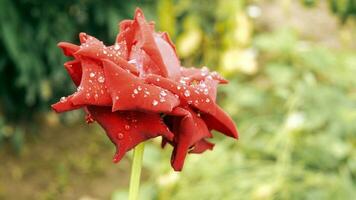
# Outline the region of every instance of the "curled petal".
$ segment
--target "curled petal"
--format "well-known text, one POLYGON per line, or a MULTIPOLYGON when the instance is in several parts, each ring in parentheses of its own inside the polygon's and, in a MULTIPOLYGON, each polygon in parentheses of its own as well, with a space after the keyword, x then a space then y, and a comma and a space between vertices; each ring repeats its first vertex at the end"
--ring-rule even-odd
POLYGON ((175 50, 167 41, 162 38, 157 34, 155 34, 154 39, 161 57, 162 57, 163 63, 164 63, 164 67, 166 67, 168 75, 168 77, 172 78, 174 80, 179 80, 180 76, 180 62, 177 57, 175 50))
POLYGON ((185 158, 190 148, 196 143, 202 139, 208 137, 212 137, 212 136, 205 123, 201 118, 197 116, 197 114, 188 108, 181 108, 177 107, 179 108, 174 109, 171 114, 179 116, 185 115, 179 120, 179 124, 175 129, 176 133, 174 141, 174 149, 172 154, 171 161, 172 166, 177 172, 182 170, 185 158))
POLYGON ((110 106, 112 103, 111 98, 107 91, 106 83, 106 79, 103 71, 102 66, 100 66, 98 62, 94 62, 94 61, 86 58, 82 58, 82 79, 77 91, 73 96, 72 101, 74 105, 91 105, 110 106))
POLYGON ((74 105, 72 101, 73 95, 66 97, 62 97, 62 99, 58 102, 54 104, 52 104, 52 108, 55 112, 60 113, 77 109, 83 107, 80 105, 74 105))
POLYGON ((114 63, 108 60, 103 60, 104 70, 105 76, 107 80, 107 85, 113 102, 112 111, 121 110, 138 110, 154 112, 163 113, 171 112, 173 108, 179 105, 179 99, 175 97, 172 93, 161 88, 153 85, 146 84, 143 80, 136 77, 121 68, 114 63))
POLYGON ((202 153, 207 150, 212 150, 214 148, 214 144, 204 139, 199 140, 201 141, 196 142, 194 146, 189 152, 190 153, 194 153, 198 154, 202 153))
POLYGON ((156 64, 149 56, 146 52, 141 49, 136 45, 134 45, 131 50, 130 59, 129 63, 130 62, 134 63, 137 67, 138 68, 140 77, 143 77, 147 75, 148 74, 160 74, 161 72, 161 70, 156 64))
POLYGON ((154 33, 151 25, 147 23, 143 14, 141 10, 137 8, 135 15, 135 21, 137 21, 139 28, 138 43, 139 47, 143 49, 160 69, 160 75, 164 77, 170 77, 176 79, 180 77, 180 64, 178 59, 173 48, 163 39, 158 35, 154 33))
POLYGON ((230 117, 206 94, 202 93, 198 91, 193 87, 175 82, 169 79, 160 77, 156 75, 150 75, 145 79, 147 83, 151 83, 158 86, 168 90, 177 95, 191 106, 196 108, 200 110, 201 112, 209 114, 213 118, 224 126, 224 134, 231 137, 235 138, 239 137, 234 123, 230 117))
POLYGON ((65 63, 64 64, 65 68, 70 76, 75 85, 78 86, 80 84, 82 75, 82 68, 81 64, 79 60, 72 60, 74 61, 69 61, 65 63))
POLYGON ((73 54, 80 49, 80 47, 76 45, 66 42, 59 42, 57 46, 61 48, 65 56, 69 56, 73 57, 73 54))
POLYGON ((151 27, 150 26, 146 21, 142 11, 140 9, 136 9, 135 16, 135 20, 138 24, 139 28, 138 37, 140 38, 135 38, 139 40, 138 41, 139 48, 142 48, 149 56, 153 61, 160 69, 160 75, 164 77, 168 77, 168 73, 161 56, 155 43, 151 27))
POLYGON ((126 45, 123 43, 117 43, 113 46, 107 47, 101 42, 95 38, 90 36, 91 39, 86 39, 86 41, 76 53, 75 51, 75 56, 83 56, 98 60, 107 59, 117 64, 120 64, 122 68, 129 70, 132 74, 138 75, 138 71, 135 65, 126 62, 126 64, 121 64, 123 63, 126 52, 126 45))
POLYGON ((173 49, 176 55, 177 58, 178 56, 176 52, 176 48, 174 44, 169 36, 167 32, 164 32, 160 35, 162 39, 163 38, 167 43, 168 41, 168 43, 173 49))
POLYGON ((124 111, 112 112, 110 108, 101 107, 95 106, 89 106, 88 109, 89 112, 96 121, 101 125, 112 142, 116 145, 117 151, 114 157, 113 162, 119 162, 125 154, 125 153, 133 148, 140 143, 146 140, 159 136, 172 140, 173 135, 165 125, 159 115, 160 114, 138 112, 136 111, 124 111))

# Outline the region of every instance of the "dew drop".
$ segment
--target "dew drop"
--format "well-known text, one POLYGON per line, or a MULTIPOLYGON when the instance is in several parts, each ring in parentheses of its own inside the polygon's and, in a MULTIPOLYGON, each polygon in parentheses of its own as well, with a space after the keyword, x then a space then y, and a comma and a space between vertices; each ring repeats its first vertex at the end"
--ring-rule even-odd
POLYGON ((88 75, 92 78, 95 77, 95 73, 93 72, 92 72, 88 75))
POLYGON ((208 95, 208 89, 206 87, 204 90, 204 94, 207 95, 208 95))
POLYGON ((133 92, 135 93, 133 94, 138 94, 138 90, 136 89, 135 88, 133 92))
POLYGON ((66 97, 61 97, 60 99, 60 103, 61 101, 62 103, 66 101, 67 100, 66 97))
POLYGON ((168 94, 164 91, 162 91, 161 90, 160 95, 164 97, 165 96, 168 94))
POLYGON ((209 103, 210 101, 210 99, 208 97, 205 101, 207 102, 205 103, 209 103))
POLYGON ((157 106, 158 105, 158 101, 157 100, 153 100, 152 104, 153 106, 157 106))
POLYGON ((132 64, 136 64, 136 59, 131 59, 133 60, 129 60, 128 63, 132 64))
POLYGON ((102 76, 101 75, 98 79, 99 84, 100 83, 104 83, 105 82, 105 78, 102 76))
POLYGON ((130 128, 130 125, 125 125, 125 130, 128 130, 126 131, 130 130, 131 126, 130 128))
POLYGON ((186 83, 186 81, 182 79, 181 78, 180 83, 185 85, 186 83))
POLYGON ((120 46, 116 43, 114 47, 115 50, 119 50, 120 48, 120 46))
POLYGON ((185 90, 184 95, 184 96, 189 97, 190 95, 190 91, 189 90, 185 90))
POLYGON ((119 138, 117 139, 123 139, 124 137, 124 136, 122 133, 118 133, 117 137, 119 138))

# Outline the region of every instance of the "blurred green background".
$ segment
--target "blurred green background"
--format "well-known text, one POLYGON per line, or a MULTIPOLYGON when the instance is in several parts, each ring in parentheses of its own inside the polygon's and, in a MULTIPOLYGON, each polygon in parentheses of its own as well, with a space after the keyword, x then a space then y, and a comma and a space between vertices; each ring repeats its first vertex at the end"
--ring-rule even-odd
POLYGON ((0 0, 0 199, 70 199, 89 200, 110 199, 117 200, 126 199, 130 168, 131 154, 117 165, 112 164, 111 157, 115 150, 98 125, 86 125, 81 111, 67 113, 59 116, 50 111, 49 106, 61 97, 71 93, 74 89, 62 65, 66 59, 55 45, 60 41, 78 42, 79 31, 96 36, 108 44, 113 42, 117 32, 117 24, 121 19, 132 18, 135 7, 140 6, 148 19, 156 21, 158 30, 168 31, 176 45, 184 66, 207 66, 218 71, 231 81, 229 85, 220 87, 219 102, 237 123, 241 139, 236 141, 215 135, 216 148, 201 155, 189 155, 182 173, 174 173, 169 164, 171 148, 160 150, 158 139, 148 142, 145 153, 141 192, 141 199, 175 200, 296 199, 356 199, 356 2, 352 0, 219 0, 172 0, 118 1, 80 0, 74 1, 0 0))

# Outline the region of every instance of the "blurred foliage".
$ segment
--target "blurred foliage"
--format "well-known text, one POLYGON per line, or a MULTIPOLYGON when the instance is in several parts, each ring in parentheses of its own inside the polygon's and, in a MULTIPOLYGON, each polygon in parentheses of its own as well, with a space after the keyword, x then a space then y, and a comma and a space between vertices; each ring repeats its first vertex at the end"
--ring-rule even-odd
MULTIPOLYGON (((81 30, 96 36, 105 42, 113 41, 117 30, 117 22, 124 18, 130 18, 136 5, 142 7, 148 19, 156 20, 158 29, 169 31, 185 66, 198 66, 207 65, 223 74, 230 80, 230 84, 220 88, 219 99, 221 104, 237 122, 241 137, 238 142, 217 137, 214 151, 199 155, 190 155, 182 173, 172 173, 169 164, 169 149, 162 151, 159 147, 159 140, 147 145, 143 164, 148 175, 141 192, 142 199, 176 200, 188 199, 353 199, 356 195, 356 123, 356 78, 356 51, 342 46, 338 49, 327 48, 301 35, 291 27, 282 27, 277 30, 254 29, 254 20, 262 14, 257 1, 231 0, 190 0, 127 1, 104 1, 86 0, 70 1, 0 0, 0 145, 5 137, 18 150, 25 137, 18 124, 31 124, 36 113, 48 110, 50 103, 67 93, 72 86, 61 65, 66 60, 56 46, 59 41, 78 42, 77 35, 81 30)), ((330 9, 343 21, 352 20, 355 15, 355 3, 351 0, 329 0, 330 9)), ((122 188, 111 195, 113 199, 126 199, 127 191, 122 188)), ((306 6, 317 7, 321 1, 312 0, 300 0, 306 6)), ((51 183, 60 187, 65 184, 67 178, 51 183)), ((61 172, 67 170, 59 167, 61 172)))
MULTIPOLYGON (((354 0, 328 0, 329 6, 331 11, 335 14, 344 22, 349 18, 352 17, 356 17, 356 1, 354 0)), ((301 0, 301 1, 305 6, 312 7, 316 5, 321 1, 319 0, 301 0)))
POLYGON ((67 60, 56 45, 61 41, 79 42, 77 35, 82 31, 95 36, 106 42, 114 41, 117 31, 117 23, 123 19, 132 17, 136 5, 142 7, 149 17, 153 6, 148 6, 153 1, 146 1, 142 3, 119 1, 80 0, 76 1, 65 0, 61 1, 12 0, 0 0, 0 116, 4 124, 8 124, 4 135, 0 125, 0 139, 13 137, 18 138, 23 130, 19 128, 19 124, 31 125, 34 115, 42 111, 48 111, 52 103, 62 96, 68 94, 68 90, 73 87, 61 64, 67 60))

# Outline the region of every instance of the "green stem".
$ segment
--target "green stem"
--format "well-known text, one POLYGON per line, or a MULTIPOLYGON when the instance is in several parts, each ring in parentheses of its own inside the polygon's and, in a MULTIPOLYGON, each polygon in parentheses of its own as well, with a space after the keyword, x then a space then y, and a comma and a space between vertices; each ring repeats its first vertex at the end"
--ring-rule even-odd
POLYGON ((129 200, 138 200, 139 188, 140 182, 141 168, 144 150, 144 143, 140 143, 142 144, 137 145, 134 149, 133 161, 132 164, 130 181, 129 192, 129 200))

